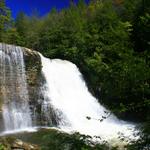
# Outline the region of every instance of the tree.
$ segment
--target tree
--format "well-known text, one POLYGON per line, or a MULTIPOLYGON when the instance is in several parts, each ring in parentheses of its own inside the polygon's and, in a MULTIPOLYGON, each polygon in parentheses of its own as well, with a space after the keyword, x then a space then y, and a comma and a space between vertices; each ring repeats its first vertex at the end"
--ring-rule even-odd
POLYGON ((15 22, 15 26, 16 30, 18 33, 20 37, 20 44, 18 45, 22 46, 26 46, 27 48, 27 43, 26 45, 27 41, 27 34, 28 28, 30 24, 29 23, 29 18, 23 13, 25 12, 20 12, 17 17, 15 22))
POLYGON ((7 8, 5 4, 5 0, 0 0, 0 41, 3 41, 3 35, 5 34, 5 30, 6 32, 7 30, 10 26, 11 20, 11 11, 7 8))
POLYGON ((133 27, 132 38, 134 43, 134 47, 135 51, 142 52, 147 50, 147 52, 150 48, 150 44, 149 42, 150 40, 149 36, 150 34, 150 29, 149 31, 150 25, 150 1, 148 0, 142 0, 139 7, 137 8, 135 18, 133 22, 133 27))

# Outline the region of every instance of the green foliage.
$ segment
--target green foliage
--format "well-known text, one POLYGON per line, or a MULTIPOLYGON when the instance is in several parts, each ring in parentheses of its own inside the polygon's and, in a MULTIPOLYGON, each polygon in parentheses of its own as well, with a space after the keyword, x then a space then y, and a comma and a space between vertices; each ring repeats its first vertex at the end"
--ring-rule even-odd
POLYGON ((10 10, 6 7, 5 2, 5 0, 1 0, 0 3, 0 41, 4 41, 3 40, 4 37, 3 37, 5 33, 6 30, 7 32, 7 30, 10 26, 11 20, 11 16, 10 18, 11 14, 10 10))
POLYGON ((149 27, 150 29, 150 12, 145 12, 143 15, 139 16, 137 20, 134 25, 133 36, 135 47, 136 51, 146 51, 147 49, 147 52, 150 48, 150 37, 149 39, 150 32, 149 27))
POLYGON ((92 150, 90 149, 97 150, 106 150, 109 148, 105 145, 107 144, 95 144, 91 142, 91 137, 84 135, 78 134, 80 133, 75 133, 71 135, 70 135, 63 133, 55 132, 55 133, 44 136, 44 140, 46 141, 50 141, 47 144, 47 145, 42 146, 42 149, 44 150, 48 150, 52 149, 57 150, 92 150), (51 140, 52 139, 54 140, 51 140))
POLYGON ((1 143, 0 146, 0 150, 4 150, 4 147, 1 143))
MULTIPOLYGON (((79 134, 81 133, 68 134, 64 132, 61 132, 57 130, 53 129, 42 129, 38 131, 30 133, 22 133, 14 135, 13 136, 22 140, 29 143, 33 143, 37 145, 43 150, 109 150, 115 150, 115 146, 114 149, 112 146, 112 149, 108 147, 106 142, 101 142, 101 144, 96 142, 92 142, 90 136, 79 134)), ((100 139, 97 136, 98 140, 100 139)))
POLYGON ((149 23, 150 17, 148 8, 149 4, 148 0, 143 0, 124 1, 126 0, 91 1, 88 5, 81 0, 76 6, 73 2, 69 8, 58 12, 54 8, 46 17, 40 18, 37 14, 33 14, 31 17, 27 17, 24 13, 20 13, 12 27, 8 29, 4 37, 5 42, 20 45, 38 50, 46 56, 52 58, 60 58, 69 60, 77 64, 83 74, 91 92, 105 105, 121 118, 128 119, 133 119, 141 121, 146 120, 149 107, 149 97, 150 93, 149 88, 149 79, 150 73, 149 64, 149 23), (145 51, 142 54, 134 51, 145 51))
MULTIPOLYGON (((104 105, 110 109, 119 117, 126 120, 143 121, 147 123, 148 121, 150 106, 150 68, 149 70, 150 62, 150 41, 149 37, 150 33, 150 1, 148 0, 95 0, 91 1, 87 4, 80 0, 78 4, 76 5, 72 3, 70 8, 57 12, 55 8, 46 16, 41 18, 36 15, 29 17, 22 13, 20 13, 12 27, 5 30, 10 20, 8 10, 2 2, 0 6, 8 15, 0 15, 0 17, 5 17, 4 21, 0 23, 0 36, 2 36, 1 31, 6 33, 2 35, 5 42, 19 45, 35 49, 39 51, 46 56, 50 58, 60 58, 70 60, 78 66, 83 74, 85 79, 87 82, 89 89, 104 105)), ((143 134, 145 138, 147 134, 143 134)))

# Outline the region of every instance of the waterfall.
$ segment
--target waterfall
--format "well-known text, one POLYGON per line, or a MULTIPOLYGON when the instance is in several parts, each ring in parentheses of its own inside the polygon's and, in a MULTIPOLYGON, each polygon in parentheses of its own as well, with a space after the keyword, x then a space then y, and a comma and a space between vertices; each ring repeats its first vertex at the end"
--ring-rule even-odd
POLYGON ((31 116, 30 113, 28 101, 29 101, 27 86, 26 80, 25 67, 22 48, 21 47, 17 47, 10 45, 0 44, 0 92, 2 96, 3 101, 2 110, 2 114, 4 122, 5 131, 14 130, 21 130, 32 126, 31 116))
POLYGON ((61 112, 57 114, 59 118, 58 123, 58 127, 66 131, 76 131, 85 134, 95 136, 100 136, 102 139, 107 140, 117 139, 121 135, 128 138, 133 138, 133 131, 135 126, 133 124, 118 120, 116 117, 107 110, 100 104, 98 102, 96 98, 92 96, 88 89, 84 80, 81 73, 80 73, 78 68, 72 63, 67 61, 56 59, 51 60, 43 57, 40 53, 43 68, 42 69, 43 75, 45 76, 47 88, 47 95, 49 98, 49 102, 53 108, 61 112))
POLYGON ((128 139, 134 138, 134 132, 135 126, 134 124, 122 121, 116 118, 109 110, 105 109, 89 91, 83 78, 82 75, 76 65, 68 61, 56 59, 51 60, 44 57, 40 54, 38 56, 40 61, 41 56, 42 68, 42 73, 45 81, 40 83, 40 96, 38 100, 38 91, 36 92, 37 96, 34 100, 29 99, 30 95, 34 93, 32 91, 29 95, 28 91, 29 85, 27 85, 26 74, 24 59, 24 48, 4 44, 0 44, 0 104, 2 111, 0 109, 0 116, 2 113, 3 120, 1 124, 4 124, 4 131, 28 130, 37 126, 46 126, 44 127, 54 126, 64 131, 71 132, 75 131, 84 134, 93 136, 100 136, 102 140, 112 141, 113 139, 117 139, 122 136, 128 139))

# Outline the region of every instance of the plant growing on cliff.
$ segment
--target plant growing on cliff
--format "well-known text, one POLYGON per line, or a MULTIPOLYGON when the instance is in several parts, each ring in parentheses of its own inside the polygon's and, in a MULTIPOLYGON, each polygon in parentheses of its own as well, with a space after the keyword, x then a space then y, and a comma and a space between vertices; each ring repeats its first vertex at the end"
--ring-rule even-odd
POLYGON ((1 143, 0 146, 0 150, 4 150, 4 147, 1 143))

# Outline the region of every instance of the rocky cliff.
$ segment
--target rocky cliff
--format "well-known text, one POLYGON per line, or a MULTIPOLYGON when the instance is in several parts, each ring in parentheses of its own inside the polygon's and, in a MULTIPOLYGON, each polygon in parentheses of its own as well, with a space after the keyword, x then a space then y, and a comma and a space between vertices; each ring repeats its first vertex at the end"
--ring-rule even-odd
MULTIPOLYGON (((39 55, 38 52, 25 48, 17 46, 9 45, 2 43, 0 43, 0 119, 1 123, 0 126, 0 130, 3 130, 4 126, 3 120, 4 120, 2 113, 2 107, 5 107, 5 105, 12 105, 11 101, 26 101, 27 98, 29 101, 29 105, 32 113, 32 117, 34 121, 34 119, 39 110, 38 109, 39 102, 38 101, 40 94, 41 83, 43 82, 43 78, 41 72, 41 68, 42 68, 41 64, 41 60, 39 55), (27 88, 26 90, 24 86, 28 87, 27 88), (25 81, 20 81, 23 80, 25 81)), ((11 109, 12 106, 7 107, 11 109)), ((17 107, 20 105, 16 106, 17 107)))

